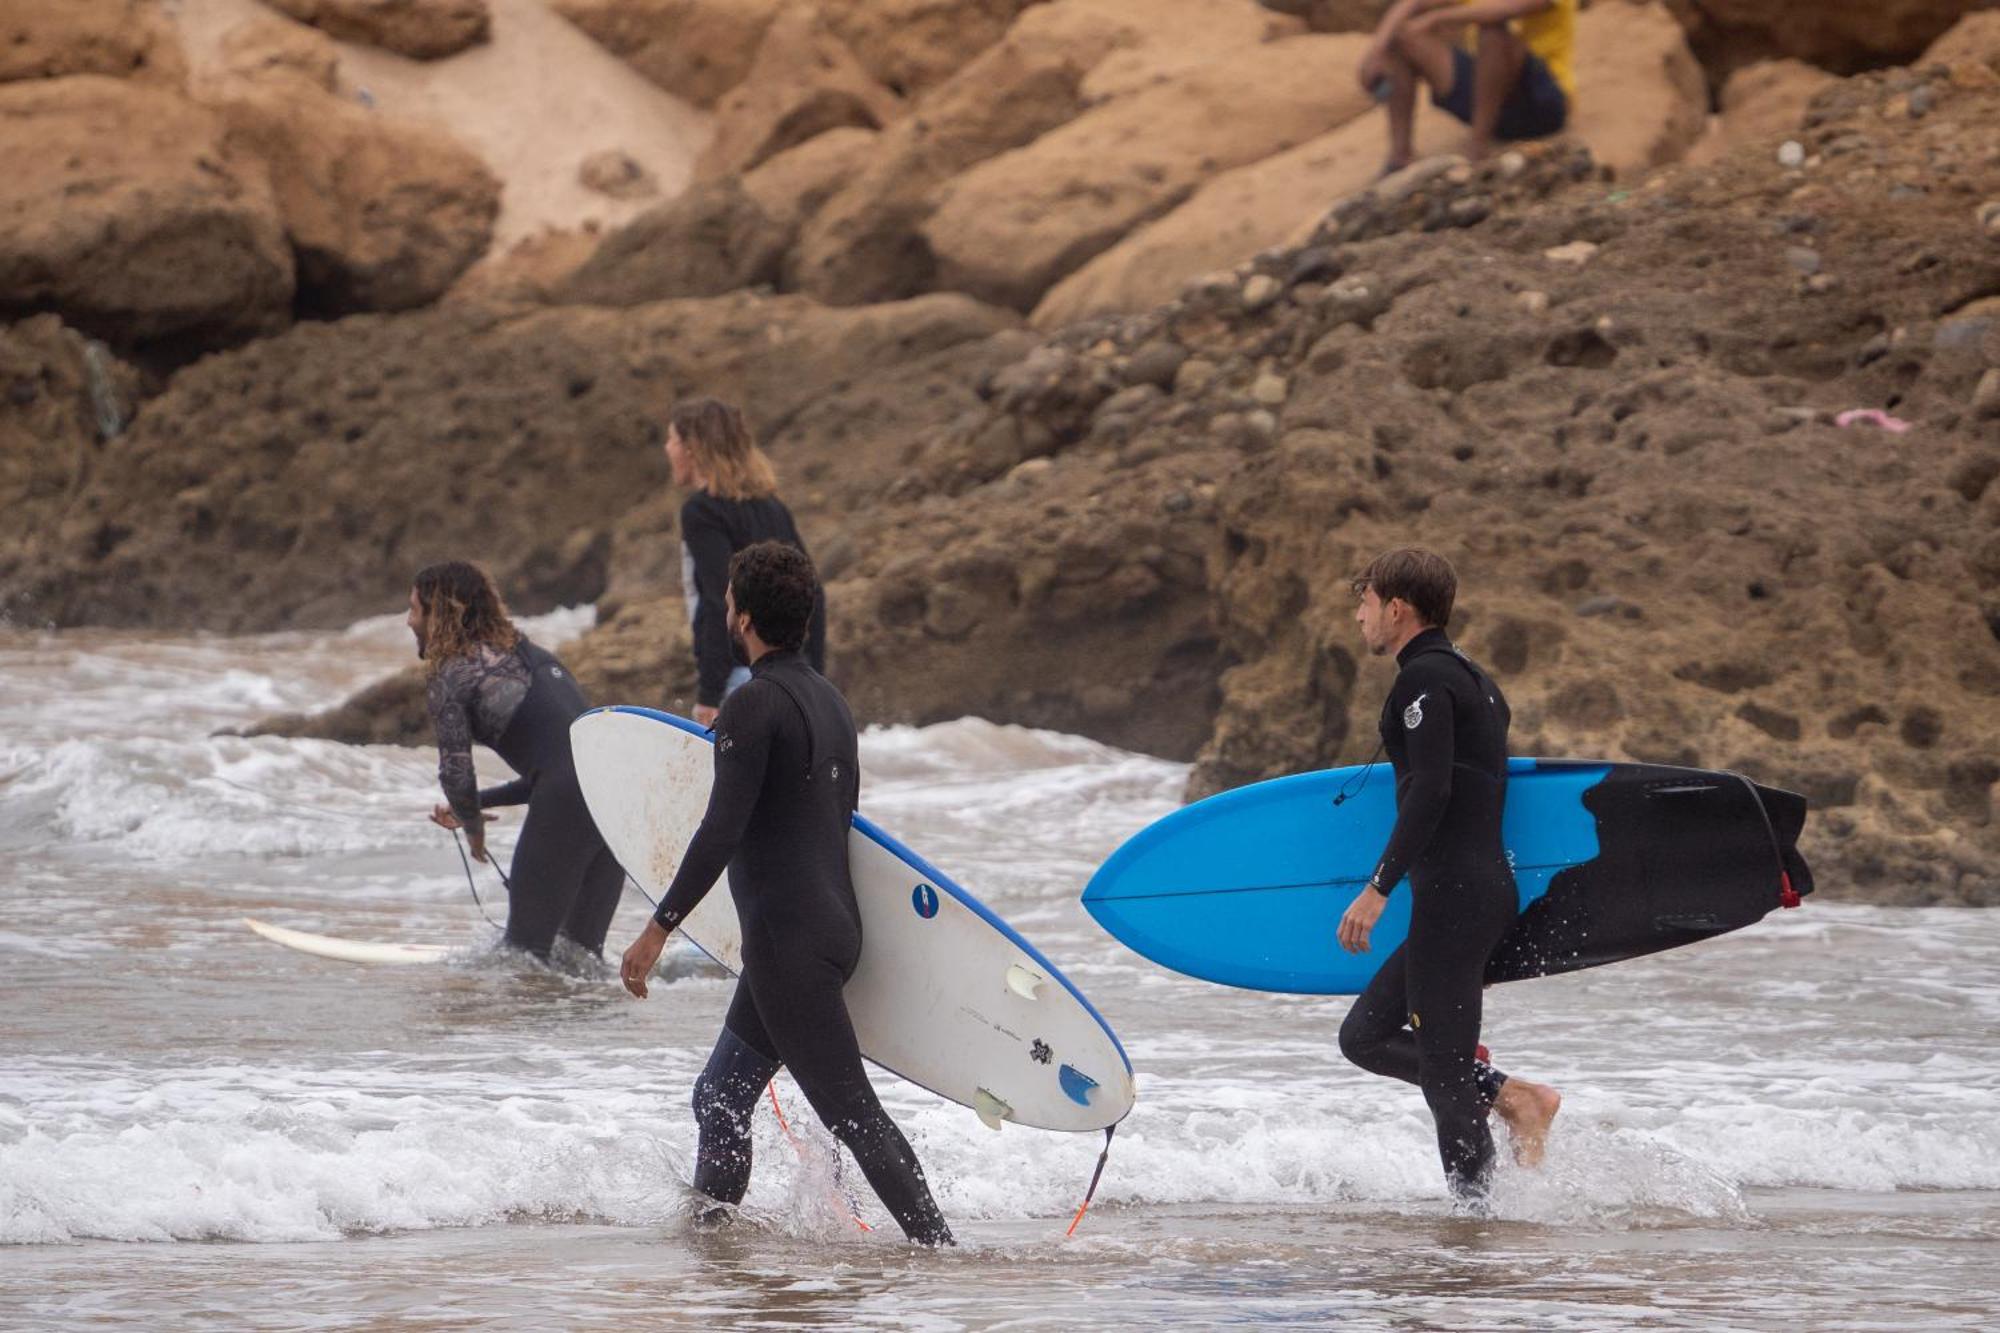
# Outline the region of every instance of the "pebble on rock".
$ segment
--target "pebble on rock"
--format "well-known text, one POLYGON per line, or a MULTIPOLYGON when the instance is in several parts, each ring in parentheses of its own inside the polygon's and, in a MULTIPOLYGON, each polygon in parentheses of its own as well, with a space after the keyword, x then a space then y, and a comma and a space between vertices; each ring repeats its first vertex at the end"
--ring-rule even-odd
POLYGON ((1244 283, 1241 292, 1243 309, 1250 312, 1259 311, 1271 305, 1282 292, 1282 285, 1278 279, 1266 274, 1256 274, 1244 283))
POLYGON ((1599 246, 1589 241, 1579 240, 1544 250, 1544 258, 1552 262, 1580 267, 1588 263, 1598 252, 1599 246))
POLYGON ((1804 166, 1806 159, 1806 153, 1803 145, 1794 140, 1786 140, 1777 151, 1777 159, 1780 165, 1786 168, 1795 170, 1804 166))

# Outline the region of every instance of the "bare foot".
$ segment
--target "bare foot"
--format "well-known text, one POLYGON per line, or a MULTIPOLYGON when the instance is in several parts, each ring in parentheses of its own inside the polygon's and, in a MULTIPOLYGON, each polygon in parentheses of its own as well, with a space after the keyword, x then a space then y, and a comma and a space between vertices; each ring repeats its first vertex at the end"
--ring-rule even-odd
POLYGON ((1561 1105, 1561 1093, 1549 1086, 1517 1078, 1510 1078, 1502 1087, 1493 1108, 1509 1129, 1515 1162, 1526 1167, 1538 1167, 1543 1161, 1548 1130, 1561 1105))

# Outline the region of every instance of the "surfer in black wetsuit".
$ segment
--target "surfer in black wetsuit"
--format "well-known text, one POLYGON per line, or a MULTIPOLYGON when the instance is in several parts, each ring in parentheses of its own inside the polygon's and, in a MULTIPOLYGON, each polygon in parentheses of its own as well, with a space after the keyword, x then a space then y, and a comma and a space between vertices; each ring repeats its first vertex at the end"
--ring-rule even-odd
POLYGON ((1390 895, 1407 874, 1413 898, 1408 940, 1384 962, 1352 1007, 1339 1033, 1342 1052, 1363 1069, 1419 1085, 1432 1112, 1448 1182, 1456 1198, 1476 1204, 1485 1196, 1495 1154, 1487 1114, 1498 1112, 1512 1130, 1517 1160, 1536 1165, 1561 1098, 1555 1089, 1505 1075, 1489 1064, 1479 1040, 1484 974, 1488 959, 1518 913, 1517 889, 1501 836, 1510 712, 1501 689, 1444 634, 1456 593, 1456 574, 1442 556, 1406 548, 1379 556, 1353 582, 1360 601, 1356 616, 1371 654, 1395 654, 1400 671, 1384 708, 1379 729, 1395 773, 1398 817, 1373 876, 1344 914, 1337 931, 1342 948, 1361 953, 1390 895))
POLYGON ((431 812, 433 823, 465 830, 472 856, 485 862, 484 809, 527 803, 528 809, 512 860, 506 943, 547 960, 558 931, 588 951, 599 955, 622 890, 623 874, 588 813, 575 775, 568 735, 569 723, 589 706, 579 686, 554 656, 519 634, 488 574, 471 563, 452 561, 429 566, 416 575, 407 619, 426 667, 426 697, 440 752, 439 777, 446 799, 431 812), (494 749, 519 775, 511 782, 478 790, 471 749, 475 740, 494 749))
MULTIPOLYGON (((691 621, 697 672, 697 696, 693 717, 704 725, 712 725, 725 696, 749 680, 749 670, 733 659, 731 637, 725 623, 724 599, 730 561, 737 552, 758 541, 775 540, 806 550, 790 511, 777 496, 775 472, 738 409, 710 397, 678 403, 670 414, 664 447, 676 485, 695 488, 680 510, 683 589, 691 621)), ((809 666, 822 673, 825 666, 826 616, 823 593, 816 590, 812 617, 802 651, 809 666)))
POLYGON ((842 990, 861 957, 861 923, 849 869, 847 837, 859 790, 858 744, 852 716, 841 694, 806 662, 802 649, 819 596, 809 557, 788 543, 762 541, 743 550, 730 562, 724 621, 753 678, 726 699, 714 726, 714 784, 704 817, 652 920, 623 956, 622 977, 628 991, 644 999, 649 975, 671 932, 701 901, 726 867, 741 929, 743 967, 725 1025, 692 1095, 699 1136, 694 1186, 710 1199, 734 1206, 747 1190, 752 1161, 750 1125, 757 1098, 780 1067, 787 1065, 821 1121, 851 1152, 873 1188, 911 1240, 928 1246, 954 1243, 910 1145, 883 1109, 868 1079, 842 990))

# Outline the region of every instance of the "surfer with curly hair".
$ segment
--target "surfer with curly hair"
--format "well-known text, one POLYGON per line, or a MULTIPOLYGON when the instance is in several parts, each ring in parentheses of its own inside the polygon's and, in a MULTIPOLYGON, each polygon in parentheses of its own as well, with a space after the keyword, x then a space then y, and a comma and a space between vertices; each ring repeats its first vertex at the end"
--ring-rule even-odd
MULTIPOLYGON (((714 782, 704 817, 651 921, 624 954, 621 972, 626 989, 643 1000, 649 975, 672 931, 700 903, 726 869, 742 935, 742 969, 723 1029, 692 1094, 698 1134, 694 1187, 713 1204, 734 1206, 747 1191, 752 1164, 751 1117, 758 1097, 781 1066, 788 1067, 820 1120, 850 1151, 871 1185, 912 1242, 934 1246, 954 1243, 911 1146, 880 1104, 867 1075, 843 991, 861 959, 861 920, 848 861, 848 838, 859 790, 858 742, 852 716, 841 693, 808 663, 805 650, 820 591, 810 559, 792 543, 768 541, 751 544, 730 561, 723 597, 724 625, 750 667, 752 679, 727 697, 714 724, 714 782)), ((704 1217, 727 1218, 727 1209, 710 1207, 704 1217)))
MULTIPOLYGON (((739 409, 713 398, 697 398, 676 404, 669 415, 664 447, 675 485, 694 488, 680 510, 683 588, 691 622, 697 671, 697 693, 693 718, 705 726, 713 723, 724 697, 750 679, 749 665, 736 659, 725 622, 724 599, 730 561, 737 552, 758 541, 776 540, 807 551, 790 511, 778 497, 775 472, 739 409)), ((816 591, 811 622, 802 648, 808 665, 818 672, 825 668, 826 614, 823 594, 816 591)))
POLYGON ((556 657, 518 632, 491 577, 476 564, 449 560, 419 570, 410 592, 407 622, 425 666, 427 706, 439 748, 439 779, 446 800, 434 807, 430 819, 444 828, 464 829, 473 857, 485 862, 484 810, 525 803, 528 807, 512 860, 506 942, 546 960, 559 932, 593 955, 600 953, 621 893, 624 874, 588 814, 573 765, 568 734, 569 723, 589 707, 583 692, 556 657), (472 750, 475 742, 491 747, 516 771, 516 779, 482 790, 477 786, 472 750))
POLYGON ((1367 952, 1370 935, 1391 895, 1407 876, 1413 903, 1407 941, 1386 959, 1352 1006, 1339 1033, 1342 1053, 1361 1068, 1419 1086, 1433 1115, 1447 1181, 1457 1199, 1477 1207, 1487 1194, 1495 1154, 1487 1116, 1497 1113, 1511 1128, 1517 1160, 1537 1165, 1561 1098, 1554 1088, 1506 1075, 1493 1067, 1479 1041, 1487 961, 1518 915, 1517 888, 1501 835, 1511 711, 1498 685, 1445 635, 1457 588, 1456 572, 1441 555, 1409 547, 1380 555, 1352 580, 1358 599, 1356 619, 1372 656, 1394 655, 1399 671, 1381 716, 1380 733, 1395 774, 1397 813, 1388 843, 1367 886, 1360 890, 1339 923, 1338 942, 1351 953, 1367 952))

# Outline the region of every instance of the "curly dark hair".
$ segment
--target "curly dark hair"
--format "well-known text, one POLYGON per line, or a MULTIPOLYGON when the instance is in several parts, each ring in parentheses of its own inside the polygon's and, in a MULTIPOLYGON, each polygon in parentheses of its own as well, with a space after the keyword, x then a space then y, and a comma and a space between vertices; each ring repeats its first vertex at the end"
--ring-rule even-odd
POLYGON ((734 554, 729 567, 729 586, 737 612, 748 614, 759 637, 777 649, 796 650, 804 644, 814 608, 818 584, 813 562, 802 550, 785 542, 765 540, 746 547, 734 554))
POLYGON ((498 589, 488 572, 474 563, 453 560, 428 565, 416 574, 413 584, 425 620, 424 655, 427 673, 434 675, 443 663, 470 652, 483 643, 504 651, 513 649, 521 639, 498 589))

